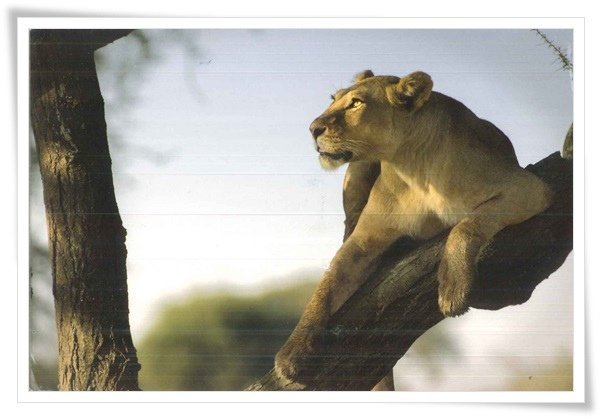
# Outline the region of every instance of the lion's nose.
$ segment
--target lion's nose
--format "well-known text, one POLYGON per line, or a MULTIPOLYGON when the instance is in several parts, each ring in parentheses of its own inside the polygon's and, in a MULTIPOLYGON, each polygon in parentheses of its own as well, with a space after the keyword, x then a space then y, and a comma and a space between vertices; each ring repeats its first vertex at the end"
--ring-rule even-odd
POLYGON ((310 126, 309 128, 312 135, 315 140, 322 134, 325 132, 326 128, 327 127, 323 126, 321 122, 317 120, 315 120, 310 126))

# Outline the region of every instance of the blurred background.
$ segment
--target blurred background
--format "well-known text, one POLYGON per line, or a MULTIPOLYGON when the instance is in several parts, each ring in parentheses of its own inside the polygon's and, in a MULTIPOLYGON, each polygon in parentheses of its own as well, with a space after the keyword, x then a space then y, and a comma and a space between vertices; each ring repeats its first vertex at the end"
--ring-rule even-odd
MULTIPOLYGON (((271 368, 274 355, 295 324, 320 275, 341 244, 343 232, 342 185, 344 169, 327 173, 320 168, 307 127, 329 105, 331 93, 350 84, 354 74, 369 68, 380 74, 401 76, 419 69, 431 74, 435 89, 461 101, 481 117, 493 122, 510 137, 522 165, 533 163, 560 149, 573 116, 571 76, 538 33, 528 30, 347 30, 245 30, 216 29, 210 30, 138 30, 96 52, 97 69, 105 102, 116 194, 127 235, 130 318, 133 336, 141 364, 140 383, 143 390, 241 390, 271 368)), ((440 391, 535 390, 572 390, 573 306, 573 266, 571 256, 561 268, 539 286, 528 303, 494 312, 474 310, 459 318, 446 319, 419 339, 393 370, 398 390, 440 391)), ((33 389, 55 390, 57 348, 41 182, 32 139, 30 183, 31 265, 31 365, 33 389)), ((572 53, 572 31, 544 29, 543 33, 570 57, 572 53)))

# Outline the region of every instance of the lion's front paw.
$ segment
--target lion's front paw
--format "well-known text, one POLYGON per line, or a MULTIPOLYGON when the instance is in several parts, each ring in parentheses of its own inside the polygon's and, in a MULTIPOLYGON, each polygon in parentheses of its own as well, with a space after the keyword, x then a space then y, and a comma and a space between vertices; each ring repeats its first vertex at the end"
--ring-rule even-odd
POLYGON ((284 382, 284 385, 293 384, 298 384, 299 371, 301 367, 298 360, 298 357, 292 354, 293 353, 279 351, 275 358, 275 365, 274 369, 277 376, 280 379, 284 382))
POLYGON ((322 340, 323 329, 309 328, 311 329, 295 330, 294 332, 277 354, 275 358, 275 371, 278 377, 283 380, 288 384, 295 384, 303 387, 301 382, 307 378, 316 374, 317 370, 315 349, 317 345, 322 340))
POLYGON ((438 270, 439 291, 438 292, 438 302, 441 312, 447 317, 452 317, 462 315, 468 311, 468 297, 473 279, 473 270, 464 264, 453 263, 445 257, 443 257, 438 270))

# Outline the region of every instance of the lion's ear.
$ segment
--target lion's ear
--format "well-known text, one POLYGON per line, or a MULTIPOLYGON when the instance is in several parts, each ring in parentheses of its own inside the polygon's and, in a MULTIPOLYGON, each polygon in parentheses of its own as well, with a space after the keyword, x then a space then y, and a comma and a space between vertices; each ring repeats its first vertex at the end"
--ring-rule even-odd
POLYGON ((418 71, 401 78, 393 87, 393 94, 391 98, 393 103, 399 106, 402 106, 410 112, 417 110, 425 104, 429 98, 433 87, 433 81, 429 75, 420 71, 418 71))
POLYGON ((374 76, 374 73, 370 70, 365 70, 355 75, 354 80, 354 82, 359 82, 363 80, 374 76))

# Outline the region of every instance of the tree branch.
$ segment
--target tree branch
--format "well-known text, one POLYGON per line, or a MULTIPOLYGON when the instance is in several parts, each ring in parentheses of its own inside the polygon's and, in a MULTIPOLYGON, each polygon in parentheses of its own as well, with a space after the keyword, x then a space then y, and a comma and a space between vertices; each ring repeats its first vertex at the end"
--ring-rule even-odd
MULTIPOLYGON (((399 242, 385 254, 378 269, 365 284, 333 317, 329 325, 325 342, 314 357, 313 368, 307 375, 308 382, 304 390, 369 390, 389 372, 417 338, 443 319, 438 307, 437 298, 438 286, 436 272, 447 237, 446 233, 418 246, 408 241, 399 242)), ((478 262, 479 273, 470 297, 470 307, 484 309, 497 309, 526 302, 537 285, 562 265, 572 248, 572 162, 562 159, 558 152, 527 168, 548 183, 556 193, 554 204, 544 212, 523 223, 506 228, 494 237, 491 243, 483 250, 478 262)), ((246 390, 293 390, 298 387, 287 386, 271 371, 246 390)))

